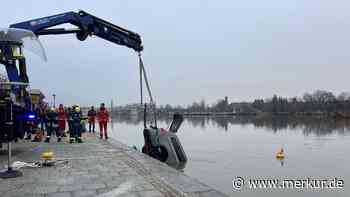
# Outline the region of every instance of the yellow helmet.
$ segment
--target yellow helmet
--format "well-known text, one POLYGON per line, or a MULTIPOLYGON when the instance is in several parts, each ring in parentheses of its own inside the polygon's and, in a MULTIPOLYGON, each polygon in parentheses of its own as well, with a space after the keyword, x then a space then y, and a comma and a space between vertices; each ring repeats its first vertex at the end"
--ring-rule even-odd
POLYGON ((75 107, 75 111, 78 112, 80 112, 81 109, 80 108, 77 104, 75 107))

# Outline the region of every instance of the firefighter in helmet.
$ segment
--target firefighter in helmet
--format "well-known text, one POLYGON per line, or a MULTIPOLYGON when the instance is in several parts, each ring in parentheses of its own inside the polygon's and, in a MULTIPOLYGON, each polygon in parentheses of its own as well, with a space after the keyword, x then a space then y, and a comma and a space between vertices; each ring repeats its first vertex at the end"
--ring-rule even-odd
POLYGON ((82 143, 82 129, 81 122, 83 119, 81 110, 79 106, 80 105, 76 105, 72 107, 74 108, 73 109, 71 114, 72 124, 71 122, 72 130, 70 133, 70 143, 73 143, 74 141, 78 143, 82 143))

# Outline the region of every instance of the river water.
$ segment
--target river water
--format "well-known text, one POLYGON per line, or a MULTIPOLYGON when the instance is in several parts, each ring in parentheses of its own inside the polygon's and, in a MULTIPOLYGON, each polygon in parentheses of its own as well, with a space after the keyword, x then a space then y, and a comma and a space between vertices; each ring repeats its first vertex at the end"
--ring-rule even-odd
MULTIPOLYGON (((230 196, 284 196, 288 197, 297 196, 350 196, 349 182, 350 178, 350 120, 340 120, 316 118, 299 118, 277 117, 269 118, 247 117, 217 117, 213 118, 203 117, 186 118, 178 134, 189 160, 183 172, 230 196), (278 183, 277 188, 269 189, 251 189, 248 182, 254 179, 277 179, 278 183), (239 191, 233 191, 233 181, 237 176, 245 179, 244 184, 239 191), (275 154, 283 146, 286 158, 282 161, 275 159, 275 154), (326 185, 333 188, 319 188, 321 183, 316 181, 327 179, 326 185), (292 186, 281 186, 282 180, 292 180, 292 186)), ((135 146, 140 150, 143 144, 143 137, 142 132, 143 124, 140 118, 129 116, 115 117, 109 127, 112 131, 110 135, 114 138, 130 146, 135 146)), ((171 119, 166 118, 158 122, 159 127, 168 128, 171 119)))

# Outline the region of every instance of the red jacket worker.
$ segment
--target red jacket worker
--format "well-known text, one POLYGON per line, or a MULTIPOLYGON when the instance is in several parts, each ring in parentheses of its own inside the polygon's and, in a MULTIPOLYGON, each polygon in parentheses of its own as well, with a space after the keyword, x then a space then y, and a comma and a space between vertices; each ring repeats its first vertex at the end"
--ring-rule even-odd
POLYGON ((106 140, 108 139, 107 128, 107 122, 109 122, 109 114, 106 108, 105 107, 104 103, 102 103, 100 107, 100 109, 97 115, 98 120, 99 124, 100 132, 100 137, 102 140, 103 136, 104 136, 106 140))
POLYGON ((58 136, 61 137, 63 136, 65 131, 66 125, 66 115, 65 110, 62 104, 60 104, 58 110, 57 109, 58 117, 58 136))

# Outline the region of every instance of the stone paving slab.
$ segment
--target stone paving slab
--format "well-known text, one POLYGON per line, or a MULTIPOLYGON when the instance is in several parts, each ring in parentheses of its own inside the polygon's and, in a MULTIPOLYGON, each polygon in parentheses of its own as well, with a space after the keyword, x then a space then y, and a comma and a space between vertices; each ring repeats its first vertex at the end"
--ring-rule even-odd
MULTIPOLYGON (((54 152, 57 163, 54 167, 30 168, 23 168, 19 169, 23 172, 23 177, 12 179, 0 179, 0 196, 5 197, 29 196, 46 197, 87 197, 91 196, 106 197, 175 197, 179 196, 212 197, 224 197, 225 195, 174 169, 135 150, 115 140, 101 140, 91 134, 85 134, 83 144, 69 144, 66 139, 60 143, 54 142, 48 143, 34 143, 25 141, 21 141, 13 145, 13 161, 17 161, 32 162, 40 160, 40 154, 45 151, 50 150, 54 152)), ((6 165, 7 159, 6 150, 0 150, 0 170, 6 165)))

